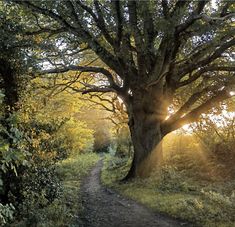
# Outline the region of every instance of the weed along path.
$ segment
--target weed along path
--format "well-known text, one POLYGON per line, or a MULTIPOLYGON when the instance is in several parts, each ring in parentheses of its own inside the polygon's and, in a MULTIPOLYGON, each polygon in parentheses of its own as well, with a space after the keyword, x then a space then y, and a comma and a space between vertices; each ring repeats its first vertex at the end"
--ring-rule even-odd
POLYGON ((100 178, 100 174, 102 167, 102 161, 99 161, 95 167, 92 170, 90 174, 84 181, 81 190, 83 201, 84 210, 83 211, 83 219, 81 225, 84 227, 159 227, 166 227, 189 226, 181 222, 162 215, 153 213, 153 212, 141 205, 131 200, 125 198, 121 196, 115 192, 101 185, 100 178))

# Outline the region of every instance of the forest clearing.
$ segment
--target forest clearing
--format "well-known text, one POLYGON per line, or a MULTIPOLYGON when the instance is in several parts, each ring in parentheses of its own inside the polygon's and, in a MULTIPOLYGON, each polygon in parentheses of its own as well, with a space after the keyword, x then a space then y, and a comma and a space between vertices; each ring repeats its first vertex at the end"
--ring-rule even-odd
POLYGON ((199 226, 206 227, 235 227, 235 1, 209 0, 192 1, 188 0, 13 0, 0 0, 0 208, 0 226, 13 227, 75 227, 140 227, 144 226, 155 227, 199 226))

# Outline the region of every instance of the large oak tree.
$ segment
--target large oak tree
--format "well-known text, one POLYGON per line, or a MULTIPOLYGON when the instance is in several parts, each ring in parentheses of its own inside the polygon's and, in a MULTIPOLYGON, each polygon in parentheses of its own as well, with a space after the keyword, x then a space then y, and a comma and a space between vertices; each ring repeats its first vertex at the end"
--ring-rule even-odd
MULTIPOLYGON (((122 99, 125 104, 129 119, 129 124, 134 150, 134 155, 132 165, 126 179, 141 175, 141 166, 147 163, 146 159, 152 154, 165 135, 187 124, 198 120, 201 114, 205 113, 219 103, 231 97, 231 91, 235 82, 234 78, 235 14, 235 7, 233 1, 221 1, 213 8, 210 1, 152 0, 141 1, 127 0, 120 1, 116 0, 89 0, 41 1, 10 1, 10 5, 14 6, 18 10, 24 10, 31 22, 25 23, 27 35, 43 35, 44 43, 43 55, 53 67, 49 67, 41 73, 54 74, 70 71, 89 72, 91 77, 96 79, 96 83, 83 82, 84 88, 76 91, 81 91, 85 94, 93 92, 114 92, 122 99), (169 117, 168 108, 172 106, 179 91, 188 87, 192 88, 191 95, 183 98, 184 102, 178 103, 177 108, 169 117), (104 64, 97 63, 95 58, 91 64, 81 64, 80 57, 93 52, 104 64), (50 48, 53 42, 54 48, 50 48)), ((77 90, 70 83, 72 89, 77 90)))

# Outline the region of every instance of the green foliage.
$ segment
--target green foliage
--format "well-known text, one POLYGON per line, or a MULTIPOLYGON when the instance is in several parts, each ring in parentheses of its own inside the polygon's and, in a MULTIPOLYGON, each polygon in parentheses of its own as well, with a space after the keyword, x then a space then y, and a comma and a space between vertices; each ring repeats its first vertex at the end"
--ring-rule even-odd
POLYGON ((39 163, 43 161, 45 163, 54 163, 67 157, 70 151, 65 147, 64 142, 64 138, 58 136, 58 133, 63 124, 65 124, 66 120, 59 121, 45 122, 41 122, 34 120, 23 124, 21 128, 25 131, 25 135, 27 139, 26 145, 30 152, 35 163, 39 163))
MULTIPOLYGON (((234 165, 235 157, 234 147, 235 145, 235 139, 234 141, 235 135, 234 127, 235 117, 234 112, 230 112, 228 108, 233 108, 231 103, 227 103, 227 105, 214 110, 215 112, 203 117, 200 122, 195 125, 194 130, 200 141, 207 148, 206 151, 207 155, 213 167, 219 174, 222 179, 229 179, 234 177, 235 171, 234 165)), ((230 109, 231 111, 234 109, 230 109)))
POLYGON ((55 199, 60 197, 62 190, 61 184, 56 171, 55 166, 58 161, 65 159, 68 155, 68 151, 63 146, 63 140, 56 136, 59 129, 64 122, 50 123, 41 123, 33 120, 30 122, 24 123, 20 125, 21 129, 24 130, 24 144, 23 148, 30 154, 26 160, 28 165, 23 168, 22 164, 18 170, 18 180, 21 180, 16 184, 16 188, 12 189, 13 196, 12 200, 17 206, 18 216, 24 217, 27 219, 31 216, 33 211, 47 206, 55 200, 55 199))
MULTIPOLYGON (((24 224, 30 226, 34 223, 41 223, 44 218, 49 218, 48 213, 55 212, 53 207, 58 207, 63 214, 65 205, 60 203, 63 196, 62 177, 60 177, 57 168, 58 163, 65 159, 70 155, 75 156, 80 153, 87 152, 92 150, 94 141, 93 132, 84 122, 77 120, 75 115, 80 111, 81 103, 71 96, 63 93, 54 98, 47 101, 47 105, 44 105, 44 100, 43 96, 48 94, 45 90, 38 88, 33 90, 32 83, 30 83, 25 93, 23 93, 20 102, 21 108, 16 112, 12 112, 10 116, 6 119, 4 113, 2 115, 3 119, 1 119, 4 124, 0 124, 1 135, 0 142, 0 183, 1 181, 0 190, 1 201, 4 201, 3 207, 7 207, 11 202, 15 208, 14 213, 14 217, 8 218, 4 213, 6 209, 2 209, 2 215, 6 223, 12 222, 21 224, 23 219, 27 220, 24 224), (49 212, 44 211, 48 206, 49 212), (36 213, 39 209, 42 213, 36 213)), ((0 102, 3 100, 4 96, 1 92, 0 102)), ((34 83, 40 83, 34 80, 34 83)), ((70 191, 72 196, 74 192, 70 191)), ((83 168, 86 169, 85 163, 83 168)), ((70 218, 69 213, 67 218, 70 218)))
MULTIPOLYGON (((40 78, 35 78, 37 79, 32 80, 28 87, 30 95, 26 95, 24 102, 24 106, 21 112, 21 119, 25 122, 30 124, 31 118, 33 118, 35 122, 39 122, 36 124, 47 125, 45 124, 52 125, 58 127, 57 133, 54 134, 54 138, 50 139, 59 145, 56 145, 68 153, 72 154, 89 151, 93 150, 94 138, 94 131, 87 125, 85 121, 81 120, 79 116, 81 115, 86 107, 86 105, 79 100, 80 94, 71 95, 66 92, 60 92, 54 96, 53 91, 42 88, 42 86, 50 86, 51 80, 44 80, 40 78)), ((35 128, 40 126, 36 125, 35 124, 35 128)), ((49 144, 46 146, 50 146, 49 144)))
POLYGON ((27 210, 31 210, 32 206, 42 207, 46 206, 54 200, 60 196, 62 188, 61 189, 61 184, 57 175, 56 176, 55 166, 50 165, 48 166, 37 166, 39 165, 32 167, 27 171, 26 170, 24 174, 22 177, 21 187, 24 198, 23 202, 21 206, 22 207, 21 212, 22 214, 23 210, 29 211, 27 210), (41 202, 40 199, 44 199, 41 202))
POLYGON ((6 119, 9 129, 7 132, 5 128, 2 128, 2 132, 5 133, 12 142, 13 146, 10 146, 8 141, 5 139, 1 138, 0 155, 1 159, 0 164, 0 168, 3 172, 7 172, 10 169, 14 171, 17 176, 17 172, 16 170, 20 165, 27 166, 27 157, 31 155, 30 154, 27 150, 25 146, 25 141, 24 134, 19 128, 17 124, 17 118, 15 114, 13 114, 7 119, 6 119))
POLYGON ((150 207, 154 210, 158 212, 166 213, 174 217, 188 221, 199 226, 227 226, 229 227, 235 224, 234 214, 235 212, 234 189, 234 179, 227 182, 215 182, 200 180, 195 172, 195 168, 193 168, 193 172, 188 172, 182 169, 182 165, 178 167, 175 162, 173 165, 168 159, 168 164, 164 164, 161 169, 156 170, 149 178, 145 179, 138 178, 124 184, 119 182, 125 175, 127 173, 130 162, 126 160, 121 160, 118 158, 107 156, 104 165, 105 163, 102 173, 102 180, 105 184, 118 190, 124 195, 136 200, 150 207))
POLYGON ((125 124, 125 127, 121 127, 117 132, 115 135, 116 139, 116 156, 123 158, 126 156, 130 157, 133 152, 133 148, 129 131, 125 124))
POLYGON ((94 151, 98 153, 104 153, 109 151, 109 147, 111 146, 111 139, 110 128, 107 127, 111 127, 104 121, 100 121, 100 119, 98 122, 94 123, 95 130, 94 131, 94 151))
POLYGON ((3 92, 2 91, 1 89, 0 92, 0 104, 2 104, 3 100, 3 99, 5 96, 3 92))
MULTIPOLYGON (((36 68, 34 55, 35 57, 36 53, 31 52, 30 55, 27 48, 30 48, 35 43, 33 39, 24 35, 23 27, 20 22, 24 15, 23 11, 16 13, 14 12, 15 8, 11 7, 2 0, 0 3, 0 58, 2 63, 1 72, 6 71, 10 68, 14 73, 14 81, 8 81, 8 83, 13 83, 17 84, 17 89, 24 89, 30 77, 28 74, 29 69, 36 68), (29 59, 29 55, 31 56, 29 59)), ((1 88, 4 87, 0 78, 1 88)), ((4 75, 0 75, 0 77, 4 77, 4 75)))
MULTIPOLYGON (((55 199, 52 203, 45 207, 36 207, 30 210, 30 214, 26 220, 22 220, 14 223, 14 226, 20 227, 29 226, 40 226, 44 227, 65 226, 75 226, 79 225, 79 219, 81 218, 82 208, 80 192, 80 185, 83 178, 88 172, 93 165, 97 162, 99 158, 96 154, 92 153, 86 153, 71 157, 61 162, 56 165, 56 173, 62 181, 62 192, 59 198, 55 199)), ((43 196, 38 199, 44 200, 43 196)))
MULTIPOLYGON (((13 148, 9 146, 8 141, 0 137, 0 196, 4 195, 5 186, 5 182, 4 175, 10 171, 13 171, 16 176, 17 174, 17 168, 22 164, 26 165, 25 161, 26 155, 20 150, 15 147, 13 148)), ((0 199, 0 226, 5 226, 5 225, 13 220, 15 212, 15 208, 13 204, 11 203, 3 203, 0 199)), ((20 139, 21 139, 21 135, 15 126, 15 122, 12 120, 15 118, 9 118, 7 123, 11 125, 10 131, 7 135, 11 138, 15 145, 19 145, 21 144, 20 139)), ((1 133, 5 132, 5 128, 1 125, 0 130, 1 133)), ((3 95, 0 97, 4 97, 3 95)))
POLYGON ((4 205, 0 203, 0 226, 4 226, 8 223, 13 220, 13 216, 15 209, 13 205, 12 204, 8 204, 4 205))
POLYGON ((21 25, 24 12, 17 14, 12 13, 16 7, 8 8, 9 5, 1 2, 0 7, 1 16, 0 21, 0 57, 2 62, 2 66, 0 74, 0 85, 5 89, 0 91, 0 103, 4 107, 0 111, 0 200, 0 218, 1 224, 7 224, 12 221, 16 222, 23 219, 27 219, 26 225, 31 225, 37 222, 40 223, 47 214, 37 216, 37 211, 49 206, 55 201, 62 196, 62 190, 61 179, 59 179, 56 167, 58 162, 68 157, 68 155, 92 150, 93 146, 93 131, 87 128, 86 123, 76 120, 75 113, 79 113, 81 105, 76 96, 69 95, 65 92, 55 97, 51 98, 48 93, 52 93, 41 88, 42 85, 46 86, 46 81, 37 81, 29 82, 29 75, 25 72, 32 69, 33 55, 38 53, 28 52, 28 48, 38 40, 31 37, 28 41, 26 35, 22 36, 23 31, 21 25), (8 69, 13 69, 12 81, 16 87, 5 86, 2 76, 8 77, 8 69), (17 90, 16 97, 12 97, 11 90, 17 90), (7 62, 7 68, 3 62, 7 62), (8 107, 9 103, 14 105, 8 107), (9 101, 7 105, 6 100, 9 101))
MULTIPOLYGON (((34 210, 41 209, 47 206, 55 200, 55 199, 60 197, 62 190, 61 184, 56 171, 55 170, 55 164, 59 161, 66 158, 70 152, 64 145, 63 137, 58 137, 57 133, 61 126, 64 122, 43 123, 33 120, 26 122, 19 122, 19 118, 11 116, 12 117, 8 120, 11 127, 7 135, 11 138, 12 142, 11 146, 5 141, 0 150, 1 157, 0 166, 2 171, 1 175, 3 179, 1 187, 1 195, 6 196, 16 209, 15 216, 23 218, 29 218, 34 210)), ((4 221, 12 221, 9 218, 4 221)))
POLYGON ((151 177, 153 182, 156 184, 156 188, 161 192, 187 192, 191 191, 191 192, 196 190, 196 187, 192 180, 186 177, 183 171, 178 171, 176 167, 164 165, 160 170, 153 172, 151 177))
POLYGON ((93 134, 93 130, 89 129, 86 123, 82 121, 79 121, 74 118, 72 118, 66 122, 61 128, 57 135, 58 138, 63 138, 63 142, 66 147, 67 151, 68 149, 72 155, 77 154, 75 153, 89 152, 93 150, 94 138, 93 134))
POLYGON ((131 163, 131 158, 127 157, 123 158, 121 158, 115 155, 115 153, 113 154, 107 154, 105 155, 104 164, 103 170, 101 176, 102 180, 106 185, 111 186, 113 185, 113 183, 118 181, 124 178, 128 170, 131 163))

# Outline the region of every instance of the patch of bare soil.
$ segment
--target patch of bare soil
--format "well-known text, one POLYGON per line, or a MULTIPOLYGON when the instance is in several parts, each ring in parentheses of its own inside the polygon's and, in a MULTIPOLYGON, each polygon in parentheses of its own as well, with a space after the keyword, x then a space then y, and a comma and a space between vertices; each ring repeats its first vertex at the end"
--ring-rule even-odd
POLYGON ((104 187, 100 181, 100 174, 102 167, 102 161, 99 161, 95 167, 91 171, 90 175, 86 177, 83 183, 81 190, 81 195, 83 199, 82 203, 84 208, 82 216, 82 221, 81 226, 86 227, 159 227, 167 227, 190 226, 186 223, 161 214, 157 214, 153 212, 149 209, 129 199, 125 198, 112 190, 104 187))

